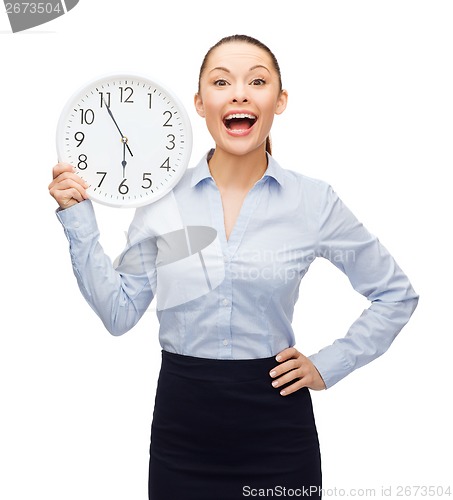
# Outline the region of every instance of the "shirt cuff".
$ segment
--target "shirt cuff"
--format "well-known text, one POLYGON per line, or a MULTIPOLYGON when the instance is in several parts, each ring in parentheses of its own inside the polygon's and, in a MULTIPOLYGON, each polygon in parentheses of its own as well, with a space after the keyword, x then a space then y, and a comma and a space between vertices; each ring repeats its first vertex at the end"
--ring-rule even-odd
POLYGON ((66 234, 69 239, 75 238, 80 239, 98 232, 98 228, 96 220, 93 206, 90 200, 85 200, 65 209, 57 208, 56 213, 57 217, 64 228, 66 234))
POLYGON ((349 374, 352 370, 340 349, 338 349, 336 345, 333 344, 320 350, 318 353, 308 356, 320 374, 327 388, 327 390, 349 374))

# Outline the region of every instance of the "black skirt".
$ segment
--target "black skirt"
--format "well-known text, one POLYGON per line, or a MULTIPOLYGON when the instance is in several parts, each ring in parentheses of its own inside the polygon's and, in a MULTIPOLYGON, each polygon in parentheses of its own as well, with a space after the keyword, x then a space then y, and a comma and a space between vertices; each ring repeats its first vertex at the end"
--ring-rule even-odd
POLYGON ((270 370, 278 364, 274 357, 242 360, 218 360, 181 355, 162 351, 162 362, 156 394, 151 434, 149 477, 149 500, 233 500, 256 496, 301 496, 319 500, 321 487, 321 463, 318 439, 309 390, 305 388, 287 396, 281 396, 271 384, 270 370))

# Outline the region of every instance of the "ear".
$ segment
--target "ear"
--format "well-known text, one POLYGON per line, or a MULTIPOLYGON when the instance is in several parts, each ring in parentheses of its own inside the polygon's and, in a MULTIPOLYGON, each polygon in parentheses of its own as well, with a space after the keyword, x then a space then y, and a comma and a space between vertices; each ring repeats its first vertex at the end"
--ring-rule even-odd
POLYGON ((203 102, 201 97, 199 93, 196 93, 194 97, 194 104, 197 112, 201 117, 205 118, 205 115, 203 102))
POLYGON ((275 110, 275 115, 280 115, 286 108, 288 100, 288 93, 286 90, 282 90, 278 98, 275 110))

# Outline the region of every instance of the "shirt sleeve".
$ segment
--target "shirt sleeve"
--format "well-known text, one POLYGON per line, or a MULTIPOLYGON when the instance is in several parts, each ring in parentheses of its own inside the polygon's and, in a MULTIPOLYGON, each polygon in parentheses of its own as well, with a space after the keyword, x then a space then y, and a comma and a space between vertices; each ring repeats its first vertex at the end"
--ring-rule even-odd
POLYGON ((319 234, 317 256, 326 258, 347 276, 355 290, 367 298, 372 303, 351 326, 345 337, 336 340, 330 345, 309 357, 320 373, 328 389, 356 369, 365 365, 386 352, 397 335, 410 318, 418 303, 418 297, 407 277, 384 246, 364 227, 344 204, 330 186, 326 185, 320 210, 319 234))
POLYGON ((99 232, 92 204, 88 199, 64 210, 57 210, 57 216, 63 227, 68 241, 73 270, 81 292, 88 303, 100 318, 111 335, 120 335, 131 329, 143 315, 154 297, 155 285, 155 258, 156 254, 154 240, 143 233, 141 222, 136 214, 129 229, 127 247, 114 265, 104 251, 99 241, 99 232))

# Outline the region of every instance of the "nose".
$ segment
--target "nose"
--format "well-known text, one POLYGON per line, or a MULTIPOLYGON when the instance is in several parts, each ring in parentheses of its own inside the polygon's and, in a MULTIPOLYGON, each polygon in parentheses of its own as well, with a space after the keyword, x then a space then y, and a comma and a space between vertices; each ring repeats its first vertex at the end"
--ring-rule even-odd
POLYGON ((240 86, 239 84, 234 87, 232 99, 233 104, 234 103, 244 103, 248 102, 249 99, 247 94, 247 90, 246 86, 241 84, 240 86))

